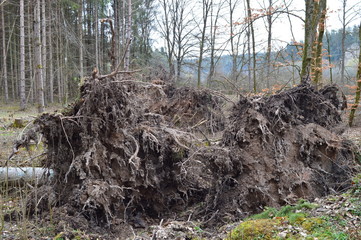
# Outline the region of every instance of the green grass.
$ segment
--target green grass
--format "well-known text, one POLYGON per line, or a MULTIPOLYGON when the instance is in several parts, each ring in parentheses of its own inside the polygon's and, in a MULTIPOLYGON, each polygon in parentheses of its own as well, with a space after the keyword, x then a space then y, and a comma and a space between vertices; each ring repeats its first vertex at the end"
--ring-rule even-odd
MULTIPOLYGON (((332 217, 328 216, 324 216, 314 217, 309 214, 309 210, 319 207, 317 205, 301 199, 296 205, 288 205, 279 209, 267 207, 263 212, 250 217, 240 224, 234 229, 228 233, 226 240, 240 240, 267 239, 271 240, 288 239, 317 239, 322 240, 331 239, 342 240, 357 239, 344 230, 347 225, 348 227, 348 222, 341 216, 336 215, 332 217)), ((359 214, 354 212, 352 214, 356 216, 359 214)))

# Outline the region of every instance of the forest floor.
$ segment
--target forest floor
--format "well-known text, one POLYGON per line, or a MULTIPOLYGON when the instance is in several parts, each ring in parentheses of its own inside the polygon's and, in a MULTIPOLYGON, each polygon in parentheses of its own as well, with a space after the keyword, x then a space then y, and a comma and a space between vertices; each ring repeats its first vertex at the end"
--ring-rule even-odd
MULTIPOLYGON (((207 228, 199 221, 193 220, 183 221, 162 220, 157 224, 144 227, 140 218, 137 226, 124 226, 124 230, 127 234, 129 239, 236 239, 361 239, 361 172, 356 172, 352 178, 352 186, 341 194, 331 194, 324 197, 317 198, 310 202, 300 199, 295 203, 289 204, 282 207, 265 207, 261 213, 245 218, 241 221, 236 221, 213 228, 207 228)), ((29 217, 26 206, 30 193, 34 191, 34 187, 30 184, 20 184, 10 185, 2 183, 0 191, 0 234, 0 239, 52 239, 56 240, 75 239, 125 239, 125 237, 117 237, 108 233, 99 234, 99 228, 95 232, 74 228, 63 223, 60 228, 53 215, 58 213, 49 212, 49 217, 45 221, 36 216, 29 217)), ((28 166, 35 167, 40 166, 45 149, 42 144, 30 147, 29 150, 21 149, 8 163, 8 156, 12 154, 14 141, 18 139, 24 132, 24 127, 28 128, 27 124, 36 118, 37 114, 35 107, 25 111, 18 111, 16 106, 2 105, 0 109, 0 160, 1 166, 23 167, 28 166), (20 126, 14 126, 15 119, 23 119, 24 125, 20 126)), ((341 136, 352 141, 359 150, 361 146, 361 126, 349 127, 341 136)), ((59 106, 49 107, 49 112, 54 112, 59 106)), ((359 162, 361 157, 357 155, 359 162)))

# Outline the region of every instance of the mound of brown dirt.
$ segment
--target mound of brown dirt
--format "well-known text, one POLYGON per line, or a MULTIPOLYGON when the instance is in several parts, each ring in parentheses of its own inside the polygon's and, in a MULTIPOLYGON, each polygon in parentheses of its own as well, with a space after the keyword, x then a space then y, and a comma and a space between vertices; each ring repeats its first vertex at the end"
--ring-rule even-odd
POLYGON ((221 99, 211 95, 208 90, 204 89, 198 90, 193 88, 185 87, 177 88, 172 85, 166 85, 164 90, 166 97, 152 105, 150 111, 166 116, 166 120, 174 124, 174 126, 181 128, 188 128, 189 130, 193 128, 199 129, 207 133, 214 133, 223 130, 225 125, 225 116, 222 114, 221 105, 223 101, 221 99))
MULTIPOLYGON (((149 223, 163 219, 198 219, 208 226, 221 224, 256 212, 265 206, 276 206, 293 201, 297 198, 312 198, 322 196, 334 191, 341 191, 349 186, 353 163, 353 154, 350 146, 332 131, 341 121, 338 109, 339 102, 335 96, 337 89, 333 87, 318 92, 310 86, 304 85, 267 98, 242 98, 232 111, 228 126, 224 132, 222 143, 216 146, 209 146, 196 138, 191 132, 191 127, 203 121, 215 126, 214 131, 221 129, 224 124, 223 116, 215 99, 205 91, 198 91, 185 88, 178 90, 172 87, 157 86, 128 80, 116 81, 106 78, 101 80, 93 79, 81 87, 81 99, 65 114, 44 114, 37 121, 46 140, 49 153, 44 166, 54 169, 56 176, 51 184, 51 189, 44 187, 45 192, 53 191, 52 200, 63 215, 75 216, 91 226, 116 226, 125 222, 143 228, 149 223)), ((48 199, 45 195, 35 204, 46 212, 48 199)), ((76 228, 83 227, 74 222, 76 228)))

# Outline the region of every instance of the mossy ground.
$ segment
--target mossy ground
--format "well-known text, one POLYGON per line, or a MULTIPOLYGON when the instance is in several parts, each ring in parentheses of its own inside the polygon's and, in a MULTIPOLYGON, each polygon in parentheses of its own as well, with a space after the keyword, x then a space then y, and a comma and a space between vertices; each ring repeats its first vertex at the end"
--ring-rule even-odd
POLYGON ((361 235, 360 219, 361 215, 361 199, 359 186, 355 186, 355 188, 351 189, 344 195, 327 198, 322 201, 318 204, 316 204, 301 200, 295 205, 291 206, 289 205, 285 206, 280 209, 272 208, 266 208, 262 213, 252 216, 239 224, 239 225, 228 233, 226 240, 250 240, 259 239, 274 240, 286 239, 291 240, 316 239, 320 240, 324 239, 341 240, 353 240, 360 239, 361 235))

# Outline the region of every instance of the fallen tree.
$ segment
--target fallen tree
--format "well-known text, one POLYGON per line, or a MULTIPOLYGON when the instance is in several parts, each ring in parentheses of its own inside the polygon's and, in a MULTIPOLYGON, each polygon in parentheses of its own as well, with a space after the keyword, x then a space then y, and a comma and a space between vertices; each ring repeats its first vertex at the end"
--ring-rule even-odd
POLYGON ((48 212, 49 202, 56 206, 52 211, 58 211, 58 221, 65 219, 76 228, 85 228, 97 226, 109 226, 114 229, 124 223, 139 227, 158 222, 162 219, 199 220, 205 226, 219 225, 259 211, 265 206, 278 206, 292 202, 299 198, 311 199, 347 189, 353 169, 354 161, 351 145, 333 131, 341 122, 339 109, 342 104, 337 97, 337 88, 333 86, 318 91, 306 84, 269 97, 242 98, 234 107, 227 123, 217 103, 221 100, 204 90, 184 90, 135 81, 131 79, 96 78, 88 80, 81 88, 81 97, 73 106, 62 114, 44 114, 35 121, 45 138, 48 151, 43 167, 54 169, 54 176, 49 185, 43 187, 43 193, 31 206, 40 212, 48 212), (201 121, 211 124, 214 131, 221 131, 226 124, 221 143, 212 146, 189 128, 201 121), (174 101, 174 96, 184 96, 184 91, 191 92, 192 98, 174 101), (179 122, 170 121, 176 115, 179 122))

